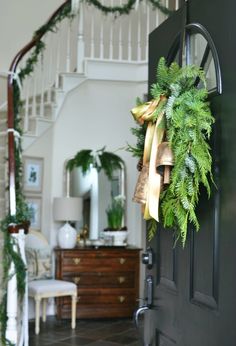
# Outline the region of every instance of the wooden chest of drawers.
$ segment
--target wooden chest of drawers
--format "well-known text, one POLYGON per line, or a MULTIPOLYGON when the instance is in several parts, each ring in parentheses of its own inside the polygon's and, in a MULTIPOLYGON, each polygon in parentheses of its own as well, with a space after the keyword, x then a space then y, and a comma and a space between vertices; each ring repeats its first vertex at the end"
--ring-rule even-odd
MULTIPOLYGON (((132 248, 101 247, 97 249, 89 248, 63 249, 55 248, 56 260, 56 279, 66 280, 76 283, 78 288, 77 318, 97 318, 120 317, 131 317, 137 305, 137 300, 139 296, 139 249, 132 248)), ((69 298, 64 297, 57 300, 57 313, 59 318, 70 318, 70 312, 71 306, 69 298)))

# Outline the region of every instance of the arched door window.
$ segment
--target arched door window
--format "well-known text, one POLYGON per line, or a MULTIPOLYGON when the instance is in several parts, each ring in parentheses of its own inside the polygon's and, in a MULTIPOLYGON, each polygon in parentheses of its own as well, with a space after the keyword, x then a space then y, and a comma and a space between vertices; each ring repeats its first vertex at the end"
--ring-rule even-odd
MULTIPOLYGON (((193 64, 200 66, 205 72, 206 76, 207 83, 207 87, 209 94, 222 94, 222 86, 221 73, 218 55, 213 41, 210 35, 206 29, 200 24, 196 23, 192 23, 185 26, 184 35, 178 34, 171 47, 168 55, 167 60, 169 65, 172 61, 176 61, 180 63, 180 65, 193 64)), ((200 82, 198 79, 195 84, 200 87, 200 82)))

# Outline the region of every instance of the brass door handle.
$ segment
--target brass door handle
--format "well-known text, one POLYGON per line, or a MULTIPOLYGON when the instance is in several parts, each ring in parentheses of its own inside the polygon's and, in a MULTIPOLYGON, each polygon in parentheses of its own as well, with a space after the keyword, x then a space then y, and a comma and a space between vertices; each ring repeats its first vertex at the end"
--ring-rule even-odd
POLYGON ((75 284, 78 284, 80 280, 80 277, 74 277, 74 279, 73 280, 75 284))
POLYGON ((121 276, 119 277, 118 278, 118 282, 121 284, 125 282, 125 277, 121 276))
POLYGON ((126 261, 126 259, 124 258, 120 258, 119 260, 120 264, 124 264, 126 261))
POLYGON ((79 258, 73 258, 74 263, 77 265, 80 263, 81 259, 79 258))
POLYGON ((120 303, 123 303, 125 301, 125 297, 123 296, 119 296, 118 299, 120 303))

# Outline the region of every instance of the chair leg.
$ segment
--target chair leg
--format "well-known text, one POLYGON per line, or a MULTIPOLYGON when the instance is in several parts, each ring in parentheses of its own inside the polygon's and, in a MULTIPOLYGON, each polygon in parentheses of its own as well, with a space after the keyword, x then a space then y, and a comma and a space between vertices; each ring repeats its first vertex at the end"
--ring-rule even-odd
POLYGON ((44 322, 46 322, 46 314, 47 302, 47 298, 44 298, 42 302, 43 311, 42 316, 43 323, 44 322))
POLYGON ((71 328, 74 329, 75 329, 76 325, 76 305, 77 297, 76 295, 72 295, 72 309, 71 324, 71 328))
POLYGON ((40 328, 40 306, 41 298, 37 297, 35 297, 35 334, 39 334, 40 328))

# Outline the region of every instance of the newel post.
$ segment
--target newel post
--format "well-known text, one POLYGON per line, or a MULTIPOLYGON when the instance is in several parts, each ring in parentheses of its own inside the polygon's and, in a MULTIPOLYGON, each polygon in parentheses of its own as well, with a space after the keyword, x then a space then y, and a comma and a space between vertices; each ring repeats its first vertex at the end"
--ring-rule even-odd
MULTIPOLYGON (((19 297, 17 287, 17 278, 15 265, 13 260, 10 265, 9 272, 9 278, 7 286, 7 318, 6 333, 5 337, 14 345, 21 346, 28 346, 28 293, 27 286, 26 284, 24 296, 21 304, 19 306, 19 297)), ((8 228, 8 232, 10 233, 14 251, 19 254, 23 261, 26 266, 25 245, 25 238, 28 228, 23 225, 10 224, 8 228)))
MULTIPOLYGON (((7 285, 7 318, 6 335, 6 339, 10 341, 12 344, 16 345, 17 343, 18 338, 17 327, 17 302, 18 298, 17 289, 17 282, 15 266, 13 262, 12 261, 10 267, 9 272, 9 276, 10 278, 7 285)), ((15 252, 16 250, 17 252, 17 247, 15 243, 13 247, 13 248, 15 252)), ((15 240, 16 236, 15 234, 11 237, 15 240)))

